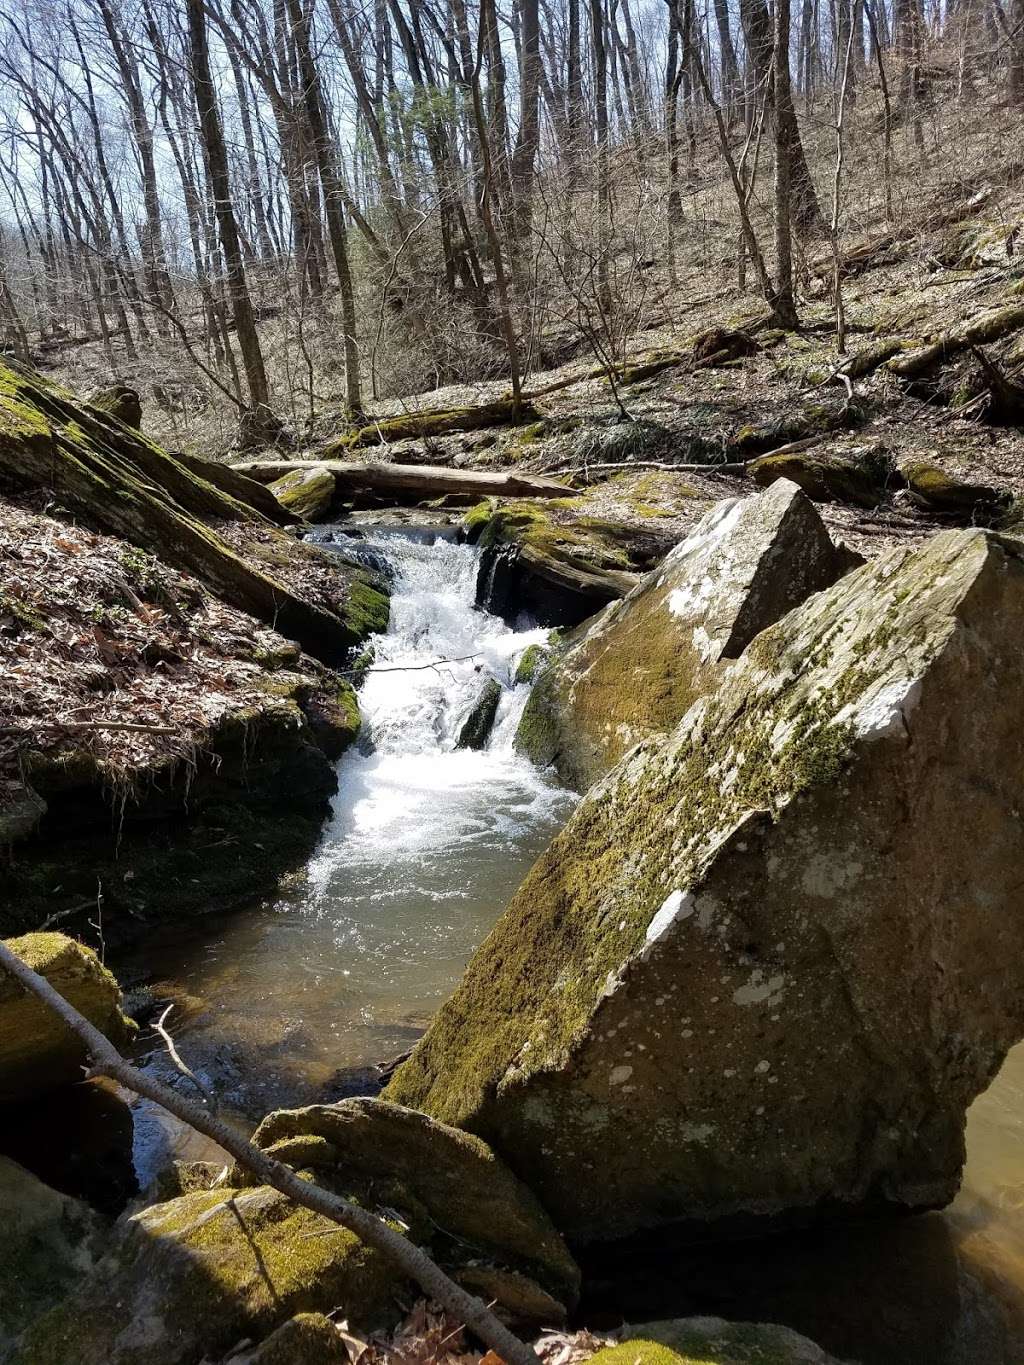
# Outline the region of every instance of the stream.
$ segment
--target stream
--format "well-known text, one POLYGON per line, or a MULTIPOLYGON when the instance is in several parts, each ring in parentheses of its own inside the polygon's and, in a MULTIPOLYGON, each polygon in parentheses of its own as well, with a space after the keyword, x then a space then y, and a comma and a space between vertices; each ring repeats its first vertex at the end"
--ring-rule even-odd
MULTIPOLYGON (((390 629, 376 640, 373 665, 359 696, 364 725, 359 743, 340 760, 333 813, 306 873, 274 903, 146 940, 146 970, 175 1004, 172 1024, 180 1050, 231 1111, 252 1116, 283 1105, 335 1099, 363 1089, 364 1069, 412 1047, 534 860, 571 811, 574 799, 516 755, 512 739, 530 688, 513 682, 517 660, 546 630, 512 628, 474 606, 477 551, 434 532, 413 534, 376 527, 355 544, 361 554, 386 560, 394 577, 390 629), (481 752, 455 748, 461 725, 490 677, 504 686, 493 733, 481 752)), ((1024 1043, 969 1114, 967 1167, 962 1192, 945 1213, 789 1236, 691 1251, 663 1246, 624 1257, 592 1252, 584 1263, 587 1285, 580 1317, 590 1326, 696 1313, 788 1323, 842 1357, 877 1365, 1024 1365, 1024 1043)), ((215 1156, 201 1139, 168 1126, 152 1106, 136 1104, 137 1163, 144 1180, 169 1159, 215 1156)), ((147 1065, 169 1079, 166 1056, 154 1050, 147 1065)))

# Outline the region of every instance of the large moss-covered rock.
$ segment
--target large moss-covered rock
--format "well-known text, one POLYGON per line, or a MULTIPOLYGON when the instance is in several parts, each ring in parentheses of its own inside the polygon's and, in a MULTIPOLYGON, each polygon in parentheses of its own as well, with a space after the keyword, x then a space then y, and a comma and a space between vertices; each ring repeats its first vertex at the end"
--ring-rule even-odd
POLYGON ((881 502, 892 479, 892 470, 888 461, 873 454, 852 458, 815 450, 807 452, 768 454, 752 461, 747 469, 756 484, 766 488, 779 479, 786 479, 799 485, 812 500, 825 503, 837 502, 872 508, 881 502))
MULTIPOLYGON (((222 1356, 242 1338, 261 1341, 299 1313, 335 1313, 362 1329, 389 1322, 412 1289, 390 1263, 348 1231, 263 1186, 250 1187, 244 1174, 234 1169, 223 1187, 192 1191, 138 1213, 122 1224, 117 1244, 72 1297, 35 1323, 21 1343, 22 1359, 40 1365, 190 1365, 222 1356)), ((257 1143, 301 1172, 401 1224, 456 1276, 491 1265, 527 1280, 540 1279, 563 1295, 555 1307, 572 1300, 579 1280, 574 1263, 537 1201, 481 1140, 395 1106, 368 1100, 351 1100, 339 1105, 273 1113, 256 1132, 257 1143)))
MULTIPOLYGON (((85 1047, 52 1010, 0 969, 0 1104, 7 1104, 69 1082, 80 1080, 86 1059, 85 1047)), ((121 994, 116 981, 91 950, 58 933, 33 933, 7 941, 7 946, 30 967, 45 978, 67 1000, 118 1047, 130 1040, 135 1028, 121 1013, 121 994)))
POLYGON ((713 688, 727 661, 740 655, 752 638, 814 592, 832 584, 849 565, 849 552, 837 550, 813 506, 795 484, 782 479, 761 495, 719 503, 643 582, 621 601, 610 605, 550 661, 537 680, 524 711, 516 743, 536 764, 553 764, 564 781, 582 790, 615 764, 632 745, 647 734, 671 730, 694 701, 713 688))
POLYGON ((102 1221, 86 1204, 53 1190, 16 1163, 0 1155, 0 1209, 3 1215, 3 1236, 0 1240, 0 1354, 31 1320, 60 1300, 91 1270, 100 1253, 102 1242, 102 1221))
POLYGON ((785 1327, 769 1324, 730 1323, 720 1319, 702 1317, 654 1322, 623 1330, 619 1343, 601 1349, 591 1358, 595 1365, 840 1365, 834 1359, 805 1337, 785 1327))
POLYGON ((464 522, 469 539, 482 547, 477 589, 477 604, 513 622, 524 611, 543 626, 575 626, 608 603, 623 596, 637 584, 640 575, 658 563, 672 546, 674 536, 662 529, 584 515, 570 500, 555 499, 544 503, 519 500, 502 504, 487 502, 471 510, 464 522))
MULTIPOLYGON (((456 1266, 470 1260, 489 1259, 534 1278, 564 1306, 574 1305, 579 1286, 579 1270, 536 1198, 481 1139, 436 1121, 418 1112, 376 1099, 359 1097, 337 1103, 276 1112, 262 1121, 252 1141, 292 1167, 311 1170, 320 1184, 400 1209, 421 1240, 440 1234, 439 1257, 456 1266), (476 1249, 475 1255, 465 1253, 468 1245, 476 1249)), ((236 1170, 232 1179, 244 1181, 244 1174, 236 1170)))
POLYGON ((949 531, 917 551, 893 549, 810 599, 756 639, 711 696, 696 703, 671 735, 644 741, 592 790, 526 880, 386 1095, 481 1134, 531 1185, 563 1231, 583 1243, 673 1220, 697 1226, 737 1217, 748 1223, 871 1208, 904 1210, 942 1205, 956 1192, 963 1160, 964 1113, 1024 1030, 1024 918, 1019 893, 1024 783, 1024 733, 1013 700, 1024 663, 1024 553, 1017 543, 980 532, 949 531))
POLYGON ((281 504, 289 511, 309 521, 323 520, 328 515, 335 497, 335 479, 331 472, 322 465, 311 465, 308 469, 294 471, 271 483, 270 490, 281 504))
POLYGON ((67 1300, 35 1321, 17 1345, 16 1360, 41 1365, 196 1365, 204 1359, 221 1357, 243 1339, 261 1340, 298 1312, 342 1310, 356 1325, 374 1326, 390 1319, 397 1278, 387 1263, 351 1233, 300 1207, 267 1186, 249 1190, 225 1188, 190 1193, 141 1211, 121 1224, 116 1244, 67 1300))

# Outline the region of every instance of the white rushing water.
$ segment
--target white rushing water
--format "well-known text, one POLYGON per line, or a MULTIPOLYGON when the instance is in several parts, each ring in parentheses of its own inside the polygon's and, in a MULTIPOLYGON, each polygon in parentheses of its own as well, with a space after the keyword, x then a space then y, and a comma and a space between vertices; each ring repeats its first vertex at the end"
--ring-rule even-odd
POLYGON ((440 540, 428 545, 385 533, 369 536, 364 544, 383 553, 395 569, 389 630, 375 640, 374 663, 359 695, 364 727, 357 750, 342 759, 333 816, 309 871, 315 901, 325 914, 342 912, 353 893, 361 904, 394 902, 410 896, 435 900, 473 897, 475 875, 538 824, 546 827, 568 798, 515 752, 512 742, 530 687, 513 683, 516 666, 526 648, 547 638, 546 629, 516 631, 473 605, 479 554, 474 548, 440 540), (483 751, 456 749, 459 732, 489 678, 497 680, 504 689, 491 738, 483 751))

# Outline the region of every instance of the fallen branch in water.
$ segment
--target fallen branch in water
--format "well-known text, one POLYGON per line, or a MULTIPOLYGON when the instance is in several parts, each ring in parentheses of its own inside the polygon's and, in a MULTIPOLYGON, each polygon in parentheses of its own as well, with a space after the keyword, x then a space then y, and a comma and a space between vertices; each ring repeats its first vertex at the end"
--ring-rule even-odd
POLYGON ((257 1178, 300 1205, 352 1231, 368 1245, 381 1252, 430 1297, 460 1320, 509 1365, 541 1365, 535 1351, 506 1328, 487 1306, 452 1280, 426 1253, 372 1213, 299 1177, 292 1169, 267 1154, 208 1111, 128 1063, 104 1035, 87 1020, 45 979, 19 958, 6 944, 0 941, 0 967, 50 1008, 83 1043, 93 1063, 89 1076, 105 1076, 157 1104, 221 1146, 257 1178))
POLYGON ((358 670, 360 676, 370 673, 385 673, 401 671, 419 671, 471 660, 483 657, 479 652, 466 656, 460 656, 449 659, 439 659, 432 662, 416 665, 371 667, 363 670, 358 670))
POLYGON ((163 1040, 169 1056, 176 1069, 192 1083, 210 1107, 212 1111, 216 1111, 216 1101, 212 1093, 180 1056, 173 1038, 166 1026, 166 1021, 175 1006, 171 1002, 153 1026, 154 1030, 163 1040))

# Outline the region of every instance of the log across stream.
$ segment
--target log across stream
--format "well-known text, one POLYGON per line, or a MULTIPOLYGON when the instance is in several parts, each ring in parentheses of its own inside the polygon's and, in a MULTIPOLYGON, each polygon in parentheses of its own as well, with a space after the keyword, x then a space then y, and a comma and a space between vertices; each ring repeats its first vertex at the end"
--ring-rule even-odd
MULTIPOLYGON (((272 1107, 338 1097, 366 1081, 360 1070, 411 1047, 534 859, 572 809, 573 799, 516 756, 511 741, 529 686, 513 684, 516 660, 546 632, 511 628, 473 606, 478 552, 428 532, 416 537, 378 529, 353 547, 388 564, 394 576, 392 618, 360 697, 365 726, 361 743, 341 760, 333 817, 305 876, 275 903, 147 942, 139 957, 160 992, 178 1002, 171 1021, 181 1052, 231 1111, 256 1117, 272 1107), (504 686, 494 732, 480 752, 455 749, 460 725, 488 677, 504 686), (442 658, 462 661, 423 668, 442 658)), ((864 1365, 1013 1365, 1024 1360, 1024 1055, 1022 1044, 970 1113, 965 1187, 950 1210, 921 1217, 696 1250, 660 1244, 588 1256, 582 1319, 589 1325, 695 1313, 786 1323, 864 1365), (1018 1342, 1005 1343, 993 1306, 998 1299, 1017 1316, 1018 1342)), ((201 1144, 165 1127, 151 1108, 136 1109, 138 1161, 145 1175, 173 1152, 190 1158, 211 1155, 201 1144)), ((155 1048, 148 1064, 167 1078, 166 1059, 155 1048)))

